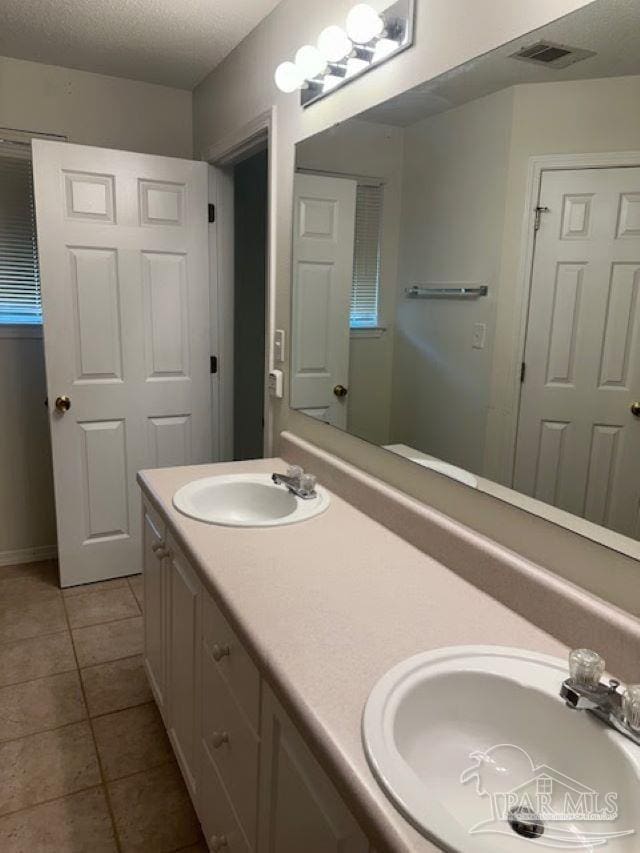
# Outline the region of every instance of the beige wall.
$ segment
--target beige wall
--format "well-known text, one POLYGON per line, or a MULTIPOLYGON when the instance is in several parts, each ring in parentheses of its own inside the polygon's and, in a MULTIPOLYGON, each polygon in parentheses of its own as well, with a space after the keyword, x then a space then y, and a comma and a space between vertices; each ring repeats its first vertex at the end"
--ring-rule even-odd
MULTIPOLYGON (((581 0, 417 0, 416 47, 303 112, 294 96, 277 93, 272 78, 274 67, 305 42, 313 41, 324 26, 344 20, 352 0, 329 0, 324 5, 311 0, 283 0, 270 16, 262 22, 194 92, 194 134, 196 155, 205 155, 208 148, 232 135, 274 105, 276 110, 272 205, 277 227, 273 244, 277 327, 289 331, 292 190, 295 143, 369 107, 574 10, 590 4, 581 0)), ((288 409, 288 388, 284 399, 275 405, 275 431, 287 428, 497 540, 563 575, 573 567, 586 588, 601 589, 602 567, 606 566, 609 590, 625 600, 616 569, 637 566, 636 562, 496 499, 467 488, 369 444, 288 409)))
POLYGON ((398 310, 393 370, 392 441, 406 444, 477 473, 482 473, 490 382, 493 333, 496 308, 496 287, 500 268, 505 198, 513 109, 513 89, 507 89, 416 123, 405 130, 398 310), (403 288, 415 284, 450 284, 463 282, 489 285, 489 296, 474 301, 404 299, 403 288), (476 349, 471 345, 475 323, 487 326, 485 349, 476 349))
POLYGON ((156 154, 191 158, 192 154, 192 96, 190 92, 156 85, 8 58, 0 57, 0 126, 27 131, 66 135, 71 142, 156 154))
POLYGON ((368 332, 353 332, 350 343, 348 426, 350 432, 376 444, 389 443, 393 351, 400 223, 403 132, 401 128, 361 121, 351 121, 333 128, 329 133, 304 141, 297 149, 297 165, 306 168, 381 179, 383 183, 383 209, 380 288, 380 324, 386 329, 381 335, 373 336, 368 332))
MULTIPOLYGON (((192 97, 190 92, 159 86, 0 57, 0 127, 65 135, 72 142, 190 158, 192 154, 192 97)), ((52 547, 55 543, 55 518, 47 414, 43 404, 46 396, 42 339, 4 337, 0 326, 0 399, 11 402, 11 411, 3 416, 0 434, 0 564, 16 558, 15 552, 52 547)))
POLYGON ((521 85, 514 88, 513 131, 511 137, 499 293, 499 311, 496 321, 491 400, 487 428, 487 442, 484 469, 485 476, 506 484, 510 483, 513 444, 509 430, 513 427, 518 403, 515 392, 520 356, 513 351, 523 313, 524 292, 519 269, 524 244, 523 219, 530 157, 551 154, 585 154, 605 152, 640 151, 640 76, 579 81, 521 85))

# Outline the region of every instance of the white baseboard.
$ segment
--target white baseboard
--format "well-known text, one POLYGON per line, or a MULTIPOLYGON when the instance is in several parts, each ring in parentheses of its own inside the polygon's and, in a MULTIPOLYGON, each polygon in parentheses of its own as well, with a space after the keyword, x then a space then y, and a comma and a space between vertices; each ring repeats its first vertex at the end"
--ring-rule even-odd
POLYGON ((57 546, 36 546, 38 547, 9 551, 0 551, 0 567, 52 559, 57 557, 57 546))

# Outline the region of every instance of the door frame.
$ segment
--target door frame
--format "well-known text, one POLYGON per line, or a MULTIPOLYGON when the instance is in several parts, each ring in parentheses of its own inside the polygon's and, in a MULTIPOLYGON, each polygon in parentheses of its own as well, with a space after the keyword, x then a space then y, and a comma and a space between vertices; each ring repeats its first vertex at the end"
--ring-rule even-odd
POLYGON ((522 388, 521 365, 524 360, 536 240, 535 217, 540 195, 543 174, 547 171, 557 171, 612 168, 620 167, 631 168, 640 166, 640 151, 625 151, 578 154, 554 154, 532 156, 529 160, 522 225, 521 251, 516 284, 516 309, 517 321, 516 332, 513 336, 511 390, 510 396, 514 404, 506 420, 503 436, 510 450, 505 456, 505 473, 511 489, 515 470, 516 448, 522 388))
POLYGON ((276 107, 272 106, 247 123, 233 131, 205 150, 201 158, 220 170, 222 178, 217 189, 217 264, 212 263, 212 271, 217 268, 217 295, 218 313, 216 325, 218 330, 218 350, 222 367, 219 377, 220 460, 231 460, 233 456, 233 373, 234 271, 233 184, 232 167, 266 146, 268 154, 267 210, 267 254, 265 292, 264 406, 263 451, 265 457, 272 456, 274 440, 274 408, 269 389, 269 374, 274 368, 275 305, 276 214, 274 201, 276 197, 276 107))

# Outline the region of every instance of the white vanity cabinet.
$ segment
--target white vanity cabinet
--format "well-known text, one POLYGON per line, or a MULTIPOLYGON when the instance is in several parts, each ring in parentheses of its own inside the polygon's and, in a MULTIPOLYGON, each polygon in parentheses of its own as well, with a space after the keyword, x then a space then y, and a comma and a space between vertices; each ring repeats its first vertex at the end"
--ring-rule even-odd
POLYGON ((261 732, 262 741, 260 781, 260 813, 259 850, 267 853, 370 853, 369 843, 333 785, 309 750, 301 736, 267 685, 263 689, 262 720, 261 732))
POLYGON ((175 753, 199 817, 209 849, 229 853, 363 853, 370 853, 368 841, 276 698, 242 643, 157 513, 145 499, 143 503, 144 531, 144 573, 145 667, 175 753))
POLYGON ((200 703, 200 681, 201 584, 194 570, 169 532, 167 536, 168 606, 167 689, 169 709, 168 733, 192 797, 197 797, 199 759, 198 742, 200 703))
POLYGON ((144 500, 143 505, 143 570, 144 592, 144 661, 147 674, 157 705, 164 720, 167 725, 166 688, 167 669, 166 630, 167 579, 166 558, 165 527, 157 512, 144 500))

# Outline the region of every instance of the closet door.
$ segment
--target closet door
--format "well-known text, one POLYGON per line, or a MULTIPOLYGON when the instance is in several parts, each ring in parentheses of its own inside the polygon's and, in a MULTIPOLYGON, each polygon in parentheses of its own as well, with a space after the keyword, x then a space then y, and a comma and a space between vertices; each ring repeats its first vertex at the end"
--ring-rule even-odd
POLYGON ((211 401, 209 328, 208 179, 206 163, 46 141, 33 141, 34 182, 44 321, 44 336, 57 517, 61 583, 66 586, 125 575, 139 570, 141 527, 135 472, 143 468, 202 463, 211 459, 211 401))

